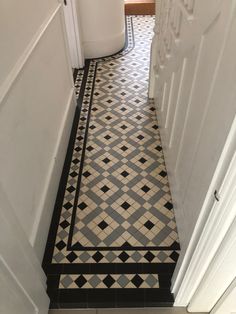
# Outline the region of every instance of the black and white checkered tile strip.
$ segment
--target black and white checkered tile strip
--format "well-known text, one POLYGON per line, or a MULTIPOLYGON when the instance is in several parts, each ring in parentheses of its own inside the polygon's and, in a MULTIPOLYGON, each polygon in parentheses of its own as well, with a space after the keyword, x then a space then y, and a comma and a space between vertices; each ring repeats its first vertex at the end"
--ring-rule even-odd
POLYGON ((87 289, 92 289, 96 288, 98 289, 111 288, 115 289, 116 288, 159 288, 159 282, 157 274, 82 274, 78 275, 70 274, 63 274, 60 278, 60 284, 59 289, 76 289, 80 288, 87 289))

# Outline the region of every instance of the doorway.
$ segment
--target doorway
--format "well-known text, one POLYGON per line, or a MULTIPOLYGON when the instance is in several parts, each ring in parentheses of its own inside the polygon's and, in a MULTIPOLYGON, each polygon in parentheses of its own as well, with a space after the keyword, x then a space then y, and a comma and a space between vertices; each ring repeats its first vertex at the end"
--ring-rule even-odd
POLYGON ((155 15, 155 0, 125 0, 125 14, 128 15, 155 15))

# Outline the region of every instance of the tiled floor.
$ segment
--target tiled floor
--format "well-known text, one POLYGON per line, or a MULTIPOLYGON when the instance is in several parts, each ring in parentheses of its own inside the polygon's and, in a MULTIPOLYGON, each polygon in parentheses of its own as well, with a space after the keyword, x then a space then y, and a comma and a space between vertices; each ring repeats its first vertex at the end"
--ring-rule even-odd
POLYGON ((126 299, 131 303, 137 299, 143 304, 162 302, 169 304, 174 300, 169 290, 171 276, 178 258, 179 243, 171 198, 154 105, 147 97, 149 57, 154 18, 149 16, 127 17, 127 44, 123 51, 113 56, 100 59, 87 60, 85 69, 75 72, 75 82, 78 104, 66 160, 59 190, 44 260, 44 268, 48 276, 48 289, 52 299, 52 306, 65 306, 72 303, 82 307, 95 306, 100 302, 104 306, 121 306, 126 299))

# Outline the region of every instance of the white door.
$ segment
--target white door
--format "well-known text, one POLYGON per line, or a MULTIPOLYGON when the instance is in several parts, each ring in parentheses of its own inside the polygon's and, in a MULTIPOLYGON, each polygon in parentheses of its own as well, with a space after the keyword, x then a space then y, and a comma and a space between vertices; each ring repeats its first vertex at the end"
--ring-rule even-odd
POLYGON ((49 299, 46 293, 46 279, 39 262, 28 240, 17 219, 11 206, 3 192, 0 185, 0 220, 1 224, 0 231, 0 314, 44 314, 48 313, 49 299))
POLYGON ((218 189, 217 184, 213 188, 212 193, 208 193, 220 157, 236 113, 235 98, 236 64, 235 57, 236 53, 235 40, 236 36, 235 25, 235 8, 236 2, 232 0, 161 0, 159 4, 158 15, 152 52, 152 66, 150 92, 150 96, 154 96, 159 120, 164 150, 172 193, 181 245, 181 253, 174 277, 175 284, 173 289, 176 294, 179 290, 179 285, 185 274, 188 265, 186 255, 187 248, 190 258, 193 247, 188 247, 194 233, 203 226, 197 222, 200 216, 204 223, 214 200, 214 190, 218 189), (185 258, 182 271, 178 272, 185 258))
POLYGON ((72 68, 83 68, 84 64, 84 57, 82 43, 82 39, 81 35, 80 26, 79 12, 78 3, 80 1, 72 0, 63 0, 64 6, 64 11, 66 30, 68 41, 68 46, 70 54, 71 64, 72 68))

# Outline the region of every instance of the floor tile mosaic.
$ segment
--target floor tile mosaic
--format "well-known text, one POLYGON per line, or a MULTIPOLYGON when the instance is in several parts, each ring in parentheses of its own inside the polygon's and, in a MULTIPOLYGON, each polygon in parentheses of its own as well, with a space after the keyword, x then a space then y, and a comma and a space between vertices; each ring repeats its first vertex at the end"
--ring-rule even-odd
POLYGON ((169 289, 171 276, 178 258, 179 244, 174 214, 154 104, 147 96, 150 49, 151 40, 153 35, 154 16, 128 16, 126 21, 127 37, 125 49, 115 55, 99 59, 87 60, 84 70, 76 70, 74 76, 78 107, 76 111, 72 132, 48 240, 43 266, 49 277, 49 294, 63 297, 63 293, 74 290, 68 299, 72 299, 78 289, 79 297, 86 293, 80 307, 93 306, 92 299, 88 297, 90 289, 96 289, 97 292, 111 289, 120 295, 120 290, 124 289, 132 295, 130 299, 138 297, 148 299, 145 293, 147 288, 151 296, 160 291, 160 296, 165 299, 162 289, 166 290, 166 298, 173 301, 169 289))

